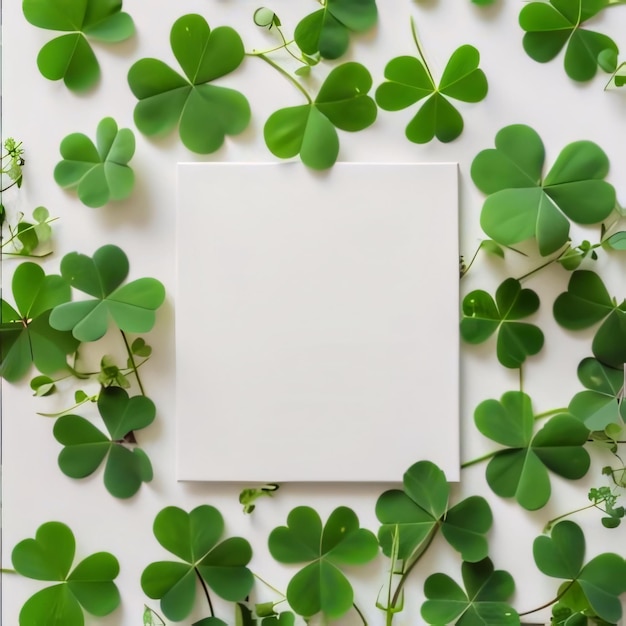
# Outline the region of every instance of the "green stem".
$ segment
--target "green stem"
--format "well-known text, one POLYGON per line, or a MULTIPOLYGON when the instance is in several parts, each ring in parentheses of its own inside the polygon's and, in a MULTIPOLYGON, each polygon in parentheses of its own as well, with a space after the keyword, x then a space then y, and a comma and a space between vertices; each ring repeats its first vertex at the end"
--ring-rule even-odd
POLYGON ((273 61, 263 53, 254 52, 250 53, 246 53, 247 56, 253 56, 259 58, 264 61, 280 73, 298 89, 305 97, 309 105, 313 105, 313 100, 303 86, 285 70, 273 61))
POLYGON ((413 39, 425 69, 434 88, 436 89, 436 87, 432 74, 428 65, 417 35, 414 19, 411 17, 410 24, 411 22, 411 28, 413 39))
POLYGON ((125 333, 121 330, 120 330, 127 352, 131 366, 139 387, 142 396, 146 396, 146 394, 139 374, 137 365, 136 365, 132 351, 125 333))
POLYGON ((556 262, 570 249, 570 245, 568 243, 564 249, 558 255, 547 261, 541 265, 528 272, 517 279, 520 282, 531 276, 541 270, 555 262, 556 262))
POLYGON ((355 602, 354 604, 353 602, 353 606, 355 610, 361 619, 363 623, 364 626, 368 626, 368 624, 364 615, 355 602))
POLYGON ((56 418, 69 412, 75 409, 88 402, 94 402, 97 398, 97 394, 86 398, 80 402, 69 408, 59 412, 55 413, 43 413, 39 412, 35 414, 40 416, 52 418, 56 418))
POLYGON ((7 574, 17 574, 17 571, 13 569, 4 568, 0 568, 0 573, 7 574))
POLYGON ((523 375, 523 369, 521 365, 520 364, 519 371, 519 387, 520 393, 523 393, 523 384, 524 380, 523 375))
POLYGON ((534 420, 538 420, 547 417, 561 413, 568 412, 568 407, 563 407, 561 408, 554 409, 541 413, 537 414, 534 416, 534 420))
POLYGON ((277 27, 276 29, 283 42, 283 46, 287 53, 300 63, 306 64, 305 62, 291 51, 289 47, 290 43, 293 43, 293 40, 288 43, 280 27, 277 27))
POLYGON ((558 516, 548 521, 544 527, 544 531, 550 530, 555 523, 560 520, 580 512, 596 507, 598 503, 592 503, 585 506, 568 512, 558 516))
POLYGON ((207 600, 211 616, 211 617, 215 617, 214 609, 209 593, 207 586, 198 569, 194 568, 195 571, 203 589, 205 596, 207 600))
POLYGON ((496 450, 478 458, 466 462, 461 465, 461 469, 465 469, 472 466, 493 458, 501 450, 496 450))
POLYGON ((275 593, 283 598, 286 598, 285 594, 280 591, 257 574, 253 572, 253 576, 263 584, 275 593))
POLYGON ((467 273, 468 273, 477 257, 482 247, 482 242, 481 242, 474 253, 469 263, 466 267, 463 273, 460 278, 464 278, 467 273))
MULTIPOLYGON (((16 231, 8 240, 2 242, 2 247, 3 247, 11 243, 16 239, 17 239, 19 235, 30 231, 35 229, 35 225, 30 225, 30 226, 20 231, 16 231)), ((48 220, 44 223, 47 225, 61 218, 57 217, 48 220)), ((0 190, 0 193, 7 190, 8 188, 0 190)), ((4 254, 9 254, 8 252, 4 254)))
POLYGON ((539 611, 549 607, 559 601, 561 597, 563 597, 576 581, 572 580, 554 599, 537 608, 528 611, 517 613, 520 617, 528 615, 539 611))

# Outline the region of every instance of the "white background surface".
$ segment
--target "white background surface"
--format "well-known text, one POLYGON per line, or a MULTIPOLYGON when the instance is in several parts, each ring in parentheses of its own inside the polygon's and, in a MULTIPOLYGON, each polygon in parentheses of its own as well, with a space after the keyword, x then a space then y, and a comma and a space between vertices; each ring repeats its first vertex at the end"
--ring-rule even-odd
POLYGON ((451 480, 459 480, 458 385, 450 374, 458 370, 458 197, 456 164, 338 164, 329 172, 316 175, 297 164, 225 164, 184 164, 178 165, 176 325, 176 401, 178 478, 190 480, 266 481, 392 481, 418 458, 435 462, 451 480), (450 390, 443 398, 423 394, 449 378, 450 390), (439 240, 428 238, 443 217, 451 226, 439 240), (394 446, 381 449, 380 441, 398 431, 404 434, 394 446), (436 271, 427 270, 431 257, 442 255, 436 271), (402 200, 418 189, 419 201, 408 203, 402 200))
MULTIPOLYGON (((57 271, 61 255, 74 250, 89 254, 105 243, 116 243, 130 255, 131 277, 154 276, 164 283, 170 295, 149 338, 155 356, 142 372, 148 392, 158 407, 157 421, 138 436, 155 467, 155 480, 129 501, 116 501, 103 488, 101 472, 79 483, 63 476, 55 464, 60 447, 52 436, 53 421, 35 414, 71 405, 73 388, 57 400, 31 399, 27 383, 3 386, 3 567, 10 567, 10 550, 20 540, 33 535, 40 524, 53 519, 67 522, 76 533, 78 557, 106 549, 120 558, 122 606, 108 618, 87 622, 109 626, 139 625, 145 599, 138 581, 147 563, 167 557, 150 532, 155 514, 165 506, 178 505, 188 510, 202 503, 214 504, 224 513, 229 533, 246 535, 255 549, 252 569, 283 590, 295 569, 276 566, 267 552, 266 539, 271 529, 283 523, 289 510, 300 503, 316 507, 324 518, 338 503, 354 507, 365 527, 377 530, 373 508, 377 497, 388 485, 285 484, 274 499, 261 501, 252 517, 243 517, 236 498, 242 485, 178 483, 175 479, 174 344, 174 227, 176 162, 195 160, 274 162, 262 140, 263 122, 277 108, 301 103, 301 95, 277 73, 258 60, 247 59, 239 70, 219 82, 240 89, 252 102, 253 122, 243 135, 229 140, 217 154, 199 160, 181 145, 176 134, 155 141, 137 134, 137 151, 132 163, 138 181, 130 200, 98 210, 87 209, 71 194, 58 189, 52 178, 61 139, 75 130, 94 136, 97 123, 109 114, 122 126, 133 127, 134 99, 125 81, 128 68, 137 59, 152 55, 176 66, 168 42, 171 24, 184 13, 201 12, 212 26, 227 24, 239 29, 248 50, 270 48, 275 40, 253 26, 251 16, 258 3, 245 0, 127 0, 123 6, 134 18, 139 32, 133 40, 117 46, 96 46, 103 71, 101 83, 89 94, 78 96, 40 76, 34 63, 38 51, 53 34, 26 24, 18 0, 3 2, 3 134, 24 141, 28 166, 24 189, 3 199, 11 209, 29 214, 42 203, 57 217, 54 256, 44 262, 47 273, 57 271)), ((469 259, 481 237, 478 221, 482 198, 469 179, 469 166, 477 151, 492 146, 495 133, 509 123, 529 123, 545 141, 548 164, 566 143, 580 139, 593 139, 605 149, 613 165, 609 178, 616 186, 621 203, 626 202, 624 122, 626 93, 603 93, 604 75, 585 85, 574 84, 562 70, 562 57, 547 65, 538 65, 524 54, 517 18, 523 2, 502 0, 486 11, 465 0, 379 0, 380 19, 378 27, 352 44, 351 56, 367 65, 379 85, 386 62, 399 54, 415 54, 408 21, 413 16, 433 72, 440 77, 448 57, 460 44, 471 43, 479 49, 491 89, 484 103, 459 106, 467 125, 462 137, 451 144, 412 145, 404 137, 404 127, 416 109, 395 113, 381 111, 374 126, 356 135, 340 132, 341 160, 369 162, 456 161, 460 163, 461 251, 469 259)), ((550 517, 585 504, 587 488, 602 481, 597 470, 587 483, 569 483, 552 477, 555 495, 547 508, 531 514, 492 495, 484 481, 484 465, 464 471, 454 498, 480 493, 490 500, 496 520, 490 535, 491 555, 496 567, 509 570, 517 580, 516 608, 523 612, 555 597, 556 583, 537 572, 531 556, 531 543, 550 517)), ((525 385, 538 412, 564 405, 578 388, 574 372, 580 359, 588 354, 589 333, 571 337, 557 329, 549 314, 552 298, 565 287, 566 275, 557 267, 528 284, 545 296, 539 321, 548 338, 546 350, 528 366, 525 385)), ((493 344, 463 352, 461 374, 461 455, 466 461, 494 449, 476 430, 471 416, 477 403, 517 387, 516 376, 497 365, 493 344)), ((423 580, 433 571, 445 571, 460 579, 458 558, 438 539, 408 584, 406 608, 393 622, 398 626, 419 625, 423 580)), ((384 623, 383 615, 373 606, 387 567, 383 558, 353 573, 357 601, 373 626, 384 623)), ((16 626, 20 606, 43 584, 4 575, 2 624, 16 626)), ((478 287, 491 290, 505 277, 525 273, 482 258, 462 285, 463 292, 478 287)), ((587 531, 590 554, 624 545, 624 529, 601 531, 598 516, 591 513, 576 518, 587 531)), ((616 6, 593 23, 625 47, 626 9, 616 6)), ((302 16, 315 9, 315 2, 283 0, 274 4, 288 33, 302 16)), ((123 355, 123 346, 112 336, 107 346, 94 346, 85 357, 97 361, 104 351, 123 355)), ((3 262, 3 285, 8 285, 15 261, 3 262)), ((609 290, 623 294, 623 275, 616 274, 609 290)), ((427 392, 435 397, 447 394, 447 380, 427 392)), ((401 433, 391 433, 380 445, 393 448, 401 433)), ((351 614, 341 624, 352 626, 361 622, 351 614)), ((314 73, 313 85, 322 82, 324 69, 314 73)), ((199 601, 195 620, 207 615, 199 601)), ((219 615, 229 620, 229 609, 220 607, 219 615)), ((272 599, 265 589, 259 588, 259 598, 272 599)), ((94 407, 82 415, 94 416, 94 407)))

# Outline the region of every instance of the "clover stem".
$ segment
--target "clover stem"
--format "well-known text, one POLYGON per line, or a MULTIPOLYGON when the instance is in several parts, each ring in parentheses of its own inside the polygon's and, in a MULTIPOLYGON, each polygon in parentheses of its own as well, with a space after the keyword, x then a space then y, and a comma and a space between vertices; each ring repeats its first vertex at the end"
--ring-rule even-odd
POLYGON ((420 43, 417 35, 415 23, 413 18, 411 17, 410 21, 412 34, 414 41, 422 62, 431 82, 434 87, 435 83, 432 74, 428 65, 420 43))
MULTIPOLYGON (((9 244, 15 240, 20 235, 35 229, 35 225, 32 225, 22 230, 11 234, 13 235, 7 240, 2 242, 2 247, 9 244)), ((49 224, 59 219, 60 218, 57 217, 46 220, 45 224, 49 224)), ((4 191, 10 187, 0 190, 0 193, 4 191)), ((25 256, 24 254, 20 256, 25 256)))
POLYGON ((401 576, 391 601, 388 614, 388 622, 390 625, 389 617, 390 613, 392 614, 399 600, 403 588, 408 577, 423 555, 429 547, 437 534, 440 526, 440 521, 437 522, 412 556, 412 560, 410 564, 401 576))
POLYGON ((548 266, 557 261, 570 249, 570 245, 568 243, 564 249, 556 256, 537 267, 523 275, 517 279, 520 282, 531 276, 541 270, 548 266))
POLYGON ((0 573, 5 574, 17 574, 17 571, 13 569, 1 568, 0 571, 0 573))
POLYGON ((605 498, 602 501, 596 502, 590 504, 568 512, 560 515, 552 519, 547 522, 544 528, 544 532, 549 531, 556 522, 567 517, 594 507, 599 508, 597 505, 601 502, 605 502, 605 498))
POLYGON ((565 407, 561 407, 561 408, 554 409, 541 413, 538 414, 534 416, 534 420, 538 420, 547 417, 561 413, 567 412, 569 408, 565 407))
POLYGON ((364 626, 368 626, 367 620, 366 619, 364 615, 356 603, 352 603, 355 610, 361 619, 363 623, 364 626))
POLYGON ((299 90, 305 97, 309 105, 313 105, 313 101, 311 97, 301 84, 295 79, 285 70, 276 63, 269 58, 263 53, 253 52, 251 53, 246 53, 247 56, 254 56, 264 61, 279 72, 299 90))
POLYGON ((131 366, 133 372, 137 381, 141 394, 141 395, 146 396, 146 394, 139 374, 137 365, 136 365, 132 351, 125 333, 121 330, 120 330, 127 352, 131 366))
POLYGON ((467 273, 468 273, 477 257, 482 247, 482 242, 478 246, 471 259, 469 263, 465 268, 462 273, 460 277, 461 279, 464 278, 467 273))
POLYGON ((575 582, 575 580, 571 580, 567 586, 552 600, 534 609, 528 611, 517 613, 520 617, 528 615, 539 611, 549 607, 559 601, 561 597, 563 597, 572 586, 575 582))
POLYGON ((19 179, 16 179, 10 184, 8 186, 1 189, 0 188, 0 193, 2 193, 6 191, 14 186, 18 183, 19 179))
POLYGON ((283 42, 283 47, 287 53, 300 63, 307 64, 303 60, 296 55, 289 49, 289 45, 295 41, 293 39, 288 43, 280 27, 277 27, 276 29, 283 42))
POLYGON ((465 469, 472 466, 493 458, 500 450, 497 450, 467 462, 461 464, 461 469, 465 469))
POLYGON ((214 609, 209 593, 207 586, 198 569, 194 568, 195 571, 203 589, 206 598, 209 606, 211 617, 215 617, 214 609))
POLYGON ((278 595, 282 597, 282 598, 286 598, 285 594, 284 594, 257 574, 253 572, 253 576, 263 584, 278 595))
POLYGON ((523 375, 523 368, 520 364, 519 371, 519 389, 520 393, 523 393, 523 384, 524 380, 523 375))

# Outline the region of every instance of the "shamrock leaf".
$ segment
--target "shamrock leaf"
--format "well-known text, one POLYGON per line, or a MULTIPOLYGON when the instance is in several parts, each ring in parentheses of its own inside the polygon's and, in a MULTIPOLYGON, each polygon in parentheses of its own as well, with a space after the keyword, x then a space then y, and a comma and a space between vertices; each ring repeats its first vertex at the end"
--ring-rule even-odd
POLYGON ((22 8, 25 18, 33 25, 42 28, 69 33, 52 40, 43 46, 37 58, 37 64, 42 75, 51 80, 63 80, 66 86, 73 91, 84 91, 93 86, 99 79, 100 71, 98 62, 88 39, 109 43, 116 43, 129 38, 135 33, 132 18, 122 11, 122 0, 78 0, 71 2, 64 0, 23 0, 22 8))
POLYGON ((204 582, 222 598, 233 602, 246 598, 253 584, 253 575, 246 566, 253 555, 249 544, 244 538, 234 537, 218 543, 224 529, 223 518, 217 509, 208 505, 201 505, 188 513, 174 506, 166 507, 156 516, 153 528, 155 536, 162 546, 183 561, 161 561, 152 563, 145 568, 141 578, 141 586, 148 597, 160 600, 161 609, 166 617, 175 621, 181 621, 191 613, 195 600, 197 577, 201 577, 204 582))
POLYGON ((567 44, 564 62, 565 71, 570 78, 577 81, 586 81, 593 78, 599 65, 609 72, 614 71, 616 66, 615 60, 611 66, 603 67, 602 56, 609 54, 617 60, 618 48, 614 41, 606 35, 581 28, 582 23, 595 16, 609 4, 609 0, 549 0, 549 2, 531 2, 520 11, 519 24, 526 33, 523 39, 523 46, 528 55, 536 61, 544 63, 554 59, 567 44))
POLYGON ((212 30, 202 16, 190 13, 178 19, 171 29, 170 42, 174 54, 184 72, 185 78, 159 60, 150 58, 138 60, 130 69, 128 79, 131 90, 139 101, 135 108, 134 118, 137 128, 143 133, 150 136, 169 132, 178 125, 180 137, 184 145, 191 151, 202 154, 215 152, 223 143, 226 135, 240 134, 247 127, 250 120, 250 109, 247 99, 238 91, 209 83, 235 70, 244 59, 244 49, 240 36, 231 27, 219 27, 212 30))
POLYGON ((404 109, 423 99, 427 98, 406 128, 406 137, 414 143, 427 143, 435 137, 443 142, 449 142, 457 138, 463 130, 463 120, 460 114, 447 98, 451 98, 466 102, 478 102, 485 98, 488 88, 486 77, 478 67, 480 57, 477 49, 470 45, 465 45, 458 48, 451 56, 444 70, 439 86, 435 85, 433 77, 424 60, 409 56, 403 56, 392 59, 386 66, 385 71, 386 82, 380 85, 376 91, 376 102, 383 110, 394 111, 404 109))
POLYGON ((445 574, 437 573, 430 576, 425 581, 424 592, 427 599, 422 606, 421 615, 427 623, 436 626, 444 626, 453 623, 459 626, 474 626, 478 624, 491 624, 500 626, 519 625, 520 621, 518 614, 506 601, 514 594, 515 586, 513 579, 508 572, 500 570, 495 571, 491 559, 485 558, 478 563, 462 563, 462 575, 465 591, 454 580, 445 574))
POLYGON ((536 312, 539 307, 539 299, 536 293, 529 289, 522 289, 520 282, 513 278, 508 278, 496 289, 496 301, 486 292, 481 290, 471 291, 463 300, 463 316, 460 327, 461 335, 465 341, 474 344, 482 343, 498 330, 497 357, 501 364, 509 368, 518 368, 523 364, 527 357, 538 353, 543 346, 544 338, 542 331, 534 325, 517 321, 536 312))
POLYGON ((309 507, 301 506, 294 509, 288 514, 287 525, 276 528, 271 532, 268 542, 270 553, 280 563, 309 563, 291 579, 287 589, 287 600, 296 613, 307 618, 321 612, 329 618, 334 619, 346 613, 353 605, 353 590, 351 584, 341 571, 339 566, 363 564, 372 560, 378 552, 378 543, 374 535, 368 530, 359 528, 359 521, 355 513, 347 507, 339 507, 332 512, 323 528, 318 512, 309 507))
POLYGON ((558 523, 552 529, 550 537, 543 535, 536 538, 533 544, 533 553, 536 564, 540 571, 549 576, 570 580, 559 589, 559 602, 575 611, 579 611, 581 595, 595 615, 611 623, 619 622, 623 613, 619 596, 626 590, 626 562, 621 556, 611 553, 600 554, 584 565, 585 543, 584 534, 578 525, 571 521, 567 520, 558 523))
POLYGON ((578 376, 586 391, 579 392, 572 399, 568 408, 569 412, 583 422, 587 428, 593 431, 603 430, 611 424, 621 424, 626 421, 626 404, 624 400, 624 369, 615 369, 607 366, 593 358, 585 358, 578 366, 578 376))
POLYGON ((65 255, 61 262, 61 273, 71 286, 95 298, 55 306, 50 316, 50 323, 53 328, 65 331, 71 330, 74 336, 81 341, 94 341, 105 335, 111 317, 121 331, 137 333, 147 332, 153 327, 155 320, 155 310, 163 303, 165 296, 163 285, 154 278, 141 278, 120 287, 128 274, 129 268, 127 256, 121 249, 113 245, 106 245, 96 250, 92 258, 76 252, 65 255))
POLYGON ((325 169, 331 167, 336 161, 339 150, 339 141, 336 128, 348 131, 359 131, 371 125, 376 119, 377 109, 373 100, 367 94, 373 82, 367 68, 357 63, 349 62, 334 68, 324 82, 314 102, 310 100, 308 104, 278 110, 269 117, 264 127, 264 137, 269 150, 278 158, 290 158, 299 154, 303 163, 314 169, 325 169))
POLYGON ((479 561, 487 555, 488 547, 485 535, 492 523, 492 514, 488 504, 482 497, 470 497, 448 509, 448 501, 450 488, 443 472, 432 462, 422 461, 413 465, 405 472, 403 480, 404 490, 387 490, 379 498, 376 504, 376 514, 381 524, 378 535, 383 552, 390 557, 395 540, 397 542, 397 558, 405 560, 405 570, 411 563, 415 555, 420 553, 420 549, 440 528, 447 541, 469 561, 479 561))
POLYGON ((556 321, 563 327, 570 330, 578 330, 587 328, 602 321, 593 339, 592 348, 595 357, 603 363, 611 367, 621 368, 626 361, 626 299, 619 305, 609 294, 601 278, 592 271, 578 270, 571 275, 566 292, 559 295, 555 301, 553 311, 556 321))
POLYGON ((138 447, 128 448, 125 443, 134 443, 133 431, 149 426, 155 418, 156 410, 153 402, 145 396, 137 396, 130 398, 125 390, 118 387, 102 388, 98 398, 98 410, 109 433, 108 437, 84 418, 76 415, 63 415, 56 421, 53 432, 55 439, 65 447, 59 454, 58 463, 63 473, 72 478, 83 478, 92 474, 106 458, 104 474, 104 484, 111 495, 120 498, 129 498, 138 491, 142 483, 151 481, 153 476, 151 463, 146 454, 138 447))
POLYGON ((59 149, 64 160, 58 163, 54 171, 54 179, 62 188, 76 188, 79 198, 85 205, 93 208, 102 206, 110 200, 122 200, 128 197, 132 191, 134 183, 134 174, 132 169, 127 165, 135 152, 135 140, 133 132, 129 129, 119 129, 114 119, 106 117, 98 125, 96 136, 96 146, 88 137, 81 133, 73 133, 64 138, 59 149))
POLYGON ((593 224, 603 221, 615 208, 615 189, 603 179, 608 174, 609 162, 605 154, 594 142, 580 141, 569 144, 563 149, 546 177, 542 180, 545 152, 541 139, 533 129, 524 125, 511 125, 500 130, 495 137, 495 149, 482 150, 475 158, 471 167, 471 176, 477 187, 488 196, 482 208, 481 225, 487 235, 502 245, 510 246, 535 236, 540 254, 546 256, 556 251, 568 241, 570 220, 580 224, 593 224))
POLYGON ((376 23, 378 15, 375 0, 327 0, 320 9, 302 19, 296 27, 294 34, 294 38, 297 44, 306 55, 314 55, 318 53, 325 59, 337 59, 347 51, 350 31, 360 33, 366 31, 376 23))
POLYGON ((61 522, 49 522, 40 526, 34 538, 26 539, 18 543, 12 551, 13 568, 21 575, 38 580, 59 582, 59 584, 45 588, 29 598, 20 611, 19 620, 20 626, 31 626, 35 624, 45 624, 49 626, 84 626, 84 610, 93 615, 104 616, 116 609, 120 602, 119 591, 113 581, 119 573, 119 564, 114 556, 105 552, 96 553, 84 559, 71 571, 75 553, 75 539, 71 529, 61 522))
POLYGON ((46 276, 39 265, 26 261, 16 268, 12 281, 12 288, 17 310, 3 300, 0 301, 0 352, 2 360, 0 364, 0 375, 8 381, 15 382, 24 376, 32 364, 41 372, 51 375, 67 367, 67 355, 75 351, 80 343, 69 333, 56 330, 49 324, 50 312, 52 308, 70 300, 70 288, 65 279, 57 275, 46 276))
POLYGON ((529 396, 522 392, 514 391, 505 393, 500 401, 493 399, 482 402, 476 409, 474 418, 477 428, 482 434, 508 448, 495 453, 487 466, 486 475, 487 481, 493 492, 502 497, 514 497, 521 506, 528 510, 535 510, 544 506, 549 499, 551 491, 548 469, 565 478, 578 479, 586 474, 590 463, 589 455, 583 447, 587 440, 589 431, 578 419, 566 413, 560 414, 552 418, 533 436, 534 417, 529 396))

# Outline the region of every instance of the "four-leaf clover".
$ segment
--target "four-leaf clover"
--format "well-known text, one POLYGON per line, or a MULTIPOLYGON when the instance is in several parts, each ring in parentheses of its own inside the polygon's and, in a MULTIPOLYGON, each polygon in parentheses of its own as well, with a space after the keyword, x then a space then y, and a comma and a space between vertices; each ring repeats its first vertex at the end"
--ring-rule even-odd
POLYGON ((93 208, 102 206, 110 200, 123 200, 131 194, 134 183, 134 171, 127 165, 135 152, 135 140, 133 132, 129 129, 118 129, 117 122, 108 116, 98 124, 96 135, 96 145, 83 133, 73 133, 63 139, 60 149, 63 160, 58 163, 54 171, 54 179, 62 188, 76 188, 79 198, 85 205, 93 208))

